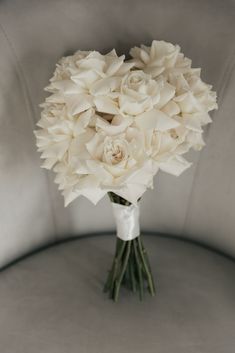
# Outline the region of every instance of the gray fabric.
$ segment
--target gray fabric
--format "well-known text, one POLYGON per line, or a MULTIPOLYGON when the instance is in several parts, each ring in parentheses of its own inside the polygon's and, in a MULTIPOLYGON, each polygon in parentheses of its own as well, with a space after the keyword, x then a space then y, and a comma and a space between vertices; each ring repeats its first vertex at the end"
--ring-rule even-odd
POLYGON ((78 49, 95 49, 105 52, 115 47, 119 54, 127 53, 130 47, 142 43, 150 43, 152 39, 162 39, 180 44, 184 53, 192 59, 194 66, 202 66, 204 79, 213 84, 219 95, 219 110, 214 116, 214 122, 208 129, 205 136, 207 146, 200 154, 193 153, 188 158, 194 162, 194 166, 179 178, 159 173, 155 180, 155 189, 146 193, 142 203, 141 217, 142 228, 192 237, 217 247, 230 254, 235 255, 235 239, 234 235, 235 223, 234 211, 235 203, 235 161, 234 157, 235 143, 234 95, 235 85, 234 68, 235 0, 184 0, 180 1, 164 0, 49 0, 5 0, 0 2, 0 49, 1 53, 0 64, 0 216, 0 266, 22 254, 45 243, 70 235, 82 234, 90 231, 107 230, 114 226, 108 201, 104 200, 96 207, 84 199, 79 199, 66 209, 63 208, 63 200, 53 183, 54 175, 39 169, 39 154, 36 153, 34 136, 32 132, 40 113, 38 105, 44 98, 43 88, 47 85, 49 79, 59 58, 78 49))
POLYGON ((103 282, 111 262, 116 238, 110 236, 85 238, 53 247, 28 258, 0 273, 0 298, 1 308, 0 331, 0 351, 6 353, 72 353, 76 352, 83 353, 170 353, 233 353, 235 344, 235 262, 213 252, 192 244, 175 239, 154 236, 145 236, 144 241, 149 253, 155 278, 157 283, 157 297, 151 298, 147 293, 144 302, 139 302, 139 298, 126 290, 122 290, 120 300, 117 304, 110 301, 102 291, 103 282))

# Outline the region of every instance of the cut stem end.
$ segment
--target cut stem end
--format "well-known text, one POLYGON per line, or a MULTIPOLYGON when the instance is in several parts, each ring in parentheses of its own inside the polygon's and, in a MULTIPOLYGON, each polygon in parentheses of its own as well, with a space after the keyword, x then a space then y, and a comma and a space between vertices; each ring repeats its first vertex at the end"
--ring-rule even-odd
POLYGON ((116 249, 114 258, 113 263, 106 282, 104 286, 104 292, 108 292, 110 298, 116 302, 118 301, 121 286, 123 285, 135 293, 138 289, 140 301, 144 298, 144 293, 146 286, 151 296, 155 296, 156 292, 155 290, 155 286, 149 262, 146 251, 142 243, 141 237, 139 236, 132 240, 128 241, 124 241, 118 238, 116 242, 116 249))

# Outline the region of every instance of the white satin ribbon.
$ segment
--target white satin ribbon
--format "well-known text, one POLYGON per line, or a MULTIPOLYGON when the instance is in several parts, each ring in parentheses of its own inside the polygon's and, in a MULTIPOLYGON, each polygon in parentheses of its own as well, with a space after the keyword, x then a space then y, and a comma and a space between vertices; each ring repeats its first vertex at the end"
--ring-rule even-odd
POLYGON ((132 240, 140 235, 139 214, 139 206, 132 205, 128 206, 121 205, 116 203, 112 203, 113 209, 117 230, 117 237, 118 237, 123 240, 126 241, 132 240))

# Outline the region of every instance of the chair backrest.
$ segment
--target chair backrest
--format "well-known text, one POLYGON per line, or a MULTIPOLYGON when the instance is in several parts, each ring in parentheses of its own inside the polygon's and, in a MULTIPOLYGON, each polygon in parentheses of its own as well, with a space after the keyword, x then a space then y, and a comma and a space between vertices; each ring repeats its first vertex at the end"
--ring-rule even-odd
POLYGON ((150 43, 152 39, 161 39, 179 44, 186 56, 192 58, 194 67, 202 67, 203 78, 214 86, 219 98, 219 109, 213 117, 213 122, 206 131, 205 138, 207 145, 200 153, 190 153, 189 158, 195 165, 179 178, 160 173, 155 177, 155 191, 148 191, 142 200, 141 219, 143 229, 191 237, 216 247, 235 256, 235 72, 234 68, 235 4, 234 0, 182 0, 178 1, 168 0, 40 0, 3 0, 0 4, 0 78, 0 266, 44 244, 67 236, 105 230, 113 228, 113 219, 108 201, 104 200, 96 207, 84 199, 79 199, 66 209, 63 208, 63 201, 53 182, 53 174, 39 168, 40 162, 39 155, 36 151, 33 130, 40 115, 38 104, 42 102, 45 96, 43 90, 49 79, 59 58, 78 49, 84 50, 95 49, 105 52, 115 47, 119 54, 128 53, 129 47, 143 43, 150 43))

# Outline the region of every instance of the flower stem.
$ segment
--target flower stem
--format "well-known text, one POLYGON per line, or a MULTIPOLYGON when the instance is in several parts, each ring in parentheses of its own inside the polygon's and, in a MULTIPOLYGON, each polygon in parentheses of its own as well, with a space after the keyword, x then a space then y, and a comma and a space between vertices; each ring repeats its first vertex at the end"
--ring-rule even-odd
POLYGON ((133 242, 134 247, 135 259, 137 267, 138 274, 138 278, 139 284, 138 282, 139 288, 139 295, 141 301, 143 298, 143 292, 144 294, 143 285, 143 281, 142 270, 140 261, 137 249, 137 246, 136 239, 134 239, 133 242))
POLYGON ((147 252, 144 246, 142 241, 141 240, 142 248, 142 249, 146 262, 151 276, 152 282, 154 293, 155 295, 156 293, 155 284, 153 278, 153 276, 151 268, 150 263, 147 252))
POLYGON ((131 284, 132 290, 135 294, 136 290, 136 285, 135 270, 134 257, 133 250, 133 246, 131 249, 131 254, 130 256, 131 258, 129 263, 130 271, 131 284))
POLYGON ((126 287, 131 289, 135 293, 138 287, 140 301, 144 296, 144 287, 145 280, 150 294, 153 296, 155 295, 155 289, 154 282, 146 250, 143 245, 140 236, 130 241, 124 241, 117 238, 115 256, 106 282, 104 286, 104 292, 109 292, 109 297, 116 302, 118 301, 121 285, 125 283, 126 287))
POLYGON ((140 254, 143 266, 147 279, 148 286, 150 291, 150 293, 153 297, 155 294, 155 289, 153 283, 152 275, 149 269, 149 267, 147 263, 143 252, 142 245, 140 237, 137 238, 139 252, 140 254))
POLYGON ((117 279, 115 284, 114 297, 114 298, 115 303, 118 299, 120 287, 126 270, 128 264, 130 253, 131 245, 131 241, 128 241, 127 244, 126 248, 126 252, 120 274, 117 279))
MULTIPOLYGON (((140 236, 133 239, 125 241, 117 237, 116 243, 115 256, 104 287, 104 292, 108 292, 110 298, 117 302, 122 284, 124 284, 135 293, 138 288, 140 301, 144 298, 145 281, 149 292, 153 297, 155 294, 155 287, 150 265, 146 249, 145 249, 140 236)), ((131 203, 112 192, 108 192, 111 202, 117 203, 129 207, 131 203)))

